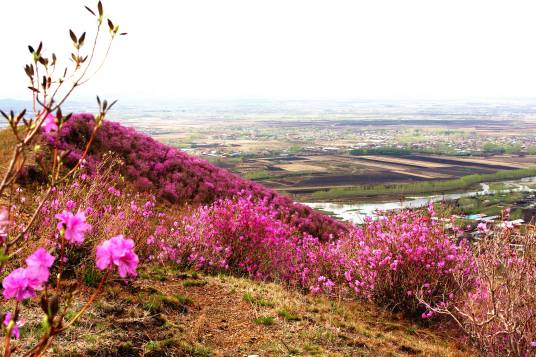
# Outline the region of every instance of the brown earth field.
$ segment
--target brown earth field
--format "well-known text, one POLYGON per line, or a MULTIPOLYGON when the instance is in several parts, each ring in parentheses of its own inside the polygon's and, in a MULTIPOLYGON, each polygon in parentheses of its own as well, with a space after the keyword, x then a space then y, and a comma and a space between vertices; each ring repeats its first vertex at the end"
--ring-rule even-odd
POLYGON ((293 155, 280 157, 264 158, 246 158, 239 162, 220 160, 219 165, 247 177, 251 174, 251 178, 276 190, 299 197, 301 195, 336 187, 348 187, 366 185, 416 182, 451 179, 473 174, 488 174, 503 170, 509 170, 532 167, 536 166, 536 155, 521 156, 509 155, 500 155, 489 157, 461 157, 422 155, 410 155, 401 157, 389 156, 355 156, 343 154, 293 155))
MULTIPOLYGON (((275 283, 258 282, 226 275, 206 275, 186 271, 157 267, 152 267, 141 272, 140 277, 125 287, 123 282, 115 282, 103 292, 101 297, 73 327, 56 338, 47 355, 54 356, 145 356, 149 357, 166 356, 220 356, 239 357, 252 355, 271 356, 475 356, 475 351, 463 345, 462 340, 453 335, 453 329, 440 325, 429 328, 366 302, 307 295, 275 283)), ((27 309, 27 324, 22 332, 25 338, 14 342, 21 351, 36 342, 39 335, 41 311, 36 302, 27 309), (23 340, 28 346, 18 345, 23 340)), ((77 304, 82 304, 92 291, 81 290, 77 304)))

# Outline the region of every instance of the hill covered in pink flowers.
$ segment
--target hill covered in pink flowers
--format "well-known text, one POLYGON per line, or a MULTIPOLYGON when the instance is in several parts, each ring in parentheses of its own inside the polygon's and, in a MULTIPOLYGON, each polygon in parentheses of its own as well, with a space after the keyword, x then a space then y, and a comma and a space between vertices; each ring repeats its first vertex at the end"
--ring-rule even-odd
MULTIPOLYGON (((138 190, 156 192, 158 198, 177 204, 209 204, 219 199, 233 197, 238 194, 251 196, 256 199, 262 199, 269 207, 278 212, 278 218, 304 232, 325 240, 335 237, 346 231, 345 225, 328 216, 313 210, 252 181, 244 179, 239 176, 217 167, 202 159, 188 155, 179 149, 165 145, 144 134, 115 122, 105 121, 98 131, 88 157, 89 167, 94 166, 105 153, 113 152, 125 163, 122 174, 128 178, 138 190)), ((95 125, 95 120, 92 114, 77 114, 65 123, 60 134, 58 147, 68 152, 67 163, 75 164, 80 157, 95 125)), ((48 134, 47 139, 52 142, 57 138, 48 134)))

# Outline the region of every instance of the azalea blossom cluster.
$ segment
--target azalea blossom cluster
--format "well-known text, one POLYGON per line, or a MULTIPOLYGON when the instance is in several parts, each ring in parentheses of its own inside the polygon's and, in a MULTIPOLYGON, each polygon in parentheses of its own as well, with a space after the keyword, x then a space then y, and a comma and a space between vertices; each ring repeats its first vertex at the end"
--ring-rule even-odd
POLYGON ((130 192, 122 184, 121 178, 117 173, 118 160, 111 157, 97 164, 93 173, 84 172, 76 178, 69 182, 54 189, 42 206, 36 218, 36 226, 31 235, 35 237, 54 237, 41 239, 39 243, 50 249, 61 249, 61 234, 66 242, 65 256, 66 264, 73 268, 79 268, 90 263, 87 258, 92 255, 89 250, 94 248, 100 243, 101 237, 114 237, 122 235, 134 241, 137 250, 143 251, 143 244, 137 245, 140 241, 144 243, 147 236, 151 234, 159 218, 155 211, 155 196, 145 195, 130 192))
MULTIPOLYGON (((69 251, 80 249, 92 243, 87 239, 94 227, 87 220, 102 217, 103 211, 91 209, 73 211, 82 201, 75 202, 71 198, 82 198, 65 194, 72 190, 76 190, 81 193, 88 191, 84 185, 90 186, 96 183, 90 180, 86 183, 81 183, 75 180, 65 191, 56 189, 50 199, 44 203, 36 219, 43 223, 33 233, 37 235, 44 234, 53 235, 54 239, 41 240, 41 244, 49 248, 39 247, 25 259, 25 266, 13 269, 2 281, 2 297, 6 300, 15 300, 17 304, 14 312, 8 312, 3 315, 2 325, 4 330, 14 338, 19 338, 22 323, 19 303, 37 297, 40 291, 44 294, 41 299, 47 299, 51 289, 60 287, 62 269, 69 261, 69 251), (57 269, 56 282, 50 281, 51 269, 57 269), (43 291, 49 286, 48 293, 43 291)), ((106 272, 103 279, 116 267, 120 278, 136 277, 139 259, 135 251, 135 242, 131 239, 126 238, 122 235, 118 235, 102 242, 95 247, 95 266, 100 270, 106 272)), ((3 214, 0 229, 6 234, 13 233, 22 228, 10 223, 7 214, 3 214)), ((149 202, 144 207, 141 214, 148 216, 152 215, 153 202, 149 202)), ((13 205, 12 210, 16 218, 16 210, 22 208, 22 201, 20 206, 13 205)), ((96 198, 96 191, 91 191, 94 193, 86 197, 96 198)), ((106 195, 117 198, 115 192, 106 195)), ((97 184, 99 179, 95 176, 97 184)))
MULTIPOLYGON (((473 254, 466 240, 457 241, 454 232, 447 230, 435 215, 434 209, 431 205, 427 212, 415 210, 403 210, 396 213, 389 213, 377 220, 369 219, 362 229, 354 230, 350 238, 344 241, 341 248, 350 256, 345 278, 349 285, 356 293, 368 296, 383 305, 414 313, 420 312, 423 308, 414 295, 418 293, 433 305, 441 304, 458 299, 460 290, 458 277, 463 276, 468 285, 472 285, 471 278, 474 267, 473 254)), ((431 311, 422 311, 422 318, 432 317, 431 311)))
POLYGON ((136 270, 139 262, 139 259, 136 253, 134 253, 134 241, 131 239, 125 239, 123 235, 119 235, 103 242, 103 243, 97 246, 96 251, 96 266, 101 270, 106 270, 115 265, 118 269, 119 276, 124 278, 137 276, 136 270))
POLYGON ((444 303, 443 299, 455 299, 459 288, 454 277, 460 273, 469 275, 473 266, 471 251, 465 243, 458 244, 431 213, 406 210, 389 214, 377 221, 370 220, 362 227, 356 227, 348 234, 335 241, 325 242, 308 234, 300 232, 296 227, 280 220, 277 212, 265 201, 256 199, 244 192, 237 199, 221 199, 212 204, 200 207, 167 230, 162 227, 155 236, 150 237, 149 243, 155 247, 153 259, 166 260, 210 271, 217 270, 232 271, 258 279, 280 280, 303 287, 314 293, 324 292, 330 294, 345 291, 411 313, 416 313, 424 310, 414 295, 417 291, 423 292, 435 303, 444 303))
POLYGON ((293 261, 301 236, 295 227, 284 223, 276 218, 276 212, 270 208, 266 201, 256 202, 245 193, 237 199, 220 199, 210 205, 198 207, 191 215, 187 215, 167 226, 161 225, 147 241, 154 248, 151 259, 163 262, 172 261, 208 271, 221 270, 228 270, 247 274, 258 279, 275 278, 281 274, 281 269, 286 269, 293 261))
POLYGON ((85 234, 87 231, 91 230, 92 226, 86 222, 85 212, 79 212, 75 214, 69 211, 65 210, 61 213, 54 216, 58 220, 57 229, 65 239, 67 241, 72 244, 76 245, 80 245, 84 242, 85 234))
MULTIPOLYGON (((17 268, 3 279, 2 283, 4 299, 13 299, 20 301, 35 297, 37 291, 42 291, 50 278, 50 270, 56 258, 49 253, 43 248, 39 248, 26 259, 26 267, 17 268)), ((136 270, 139 260, 134 250, 134 241, 119 235, 103 242, 96 248, 96 266, 101 270, 106 270, 116 265, 121 277, 136 276, 136 270)), ((80 245, 84 242, 85 232, 92 228, 87 222, 83 213, 72 214, 74 213, 65 211, 55 216, 59 221, 57 228, 61 236, 68 242, 75 245, 80 245)))
POLYGON ((14 270, 2 280, 3 291, 3 295, 6 300, 13 299, 20 301, 35 297, 37 291, 41 291, 48 281, 50 274, 50 270, 56 258, 50 254, 43 248, 39 248, 31 255, 26 260, 26 268, 18 268, 14 270))

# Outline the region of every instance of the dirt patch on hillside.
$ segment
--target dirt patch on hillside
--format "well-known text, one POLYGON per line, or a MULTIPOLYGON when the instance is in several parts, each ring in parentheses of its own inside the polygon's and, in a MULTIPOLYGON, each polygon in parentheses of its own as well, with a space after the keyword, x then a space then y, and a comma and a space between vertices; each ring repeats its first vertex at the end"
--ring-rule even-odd
MULTIPOLYGON (((466 356, 473 354, 451 336, 424 328, 406 320, 402 317, 385 311, 367 303, 340 300, 336 301, 304 294, 272 283, 263 283, 227 276, 205 276, 192 273, 157 268, 141 273, 141 278, 126 287, 119 282, 107 288, 102 298, 73 328, 56 340, 50 355, 65 356, 244 356, 256 354, 260 356, 316 355, 323 356, 385 356, 389 355, 466 356)), ((34 316, 24 316, 28 322, 23 341, 32 341, 32 336, 38 337, 40 317, 36 306, 34 316)))

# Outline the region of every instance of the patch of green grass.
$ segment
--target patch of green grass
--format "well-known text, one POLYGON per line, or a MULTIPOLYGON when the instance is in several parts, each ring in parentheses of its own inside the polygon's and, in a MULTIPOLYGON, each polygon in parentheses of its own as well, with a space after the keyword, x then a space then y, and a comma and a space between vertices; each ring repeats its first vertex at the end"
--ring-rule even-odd
POLYGON ((148 312, 152 314, 158 313, 162 311, 163 309, 163 305, 162 301, 159 297, 155 296, 151 296, 147 298, 146 302, 142 304, 142 308, 148 312))
POLYGON ((182 349, 186 352, 191 356, 196 357, 210 357, 212 354, 210 349, 206 347, 199 344, 192 345, 188 344, 183 344, 182 349))
POLYGON ((200 277, 198 273, 194 271, 195 272, 191 272, 177 271, 175 275, 178 279, 184 280, 189 279, 196 280, 200 279, 200 277))
POLYGON ((171 348, 175 346, 177 346, 177 341, 174 339, 164 339, 166 340, 156 341, 149 341, 143 346, 143 350, 146 352, 165 352, 171 348))
POLYGON ((140 271, 138 275, 140 279, 149 279, 150 277, 150 275, 145 271, 140 271))
POLYGON ((288 321, 298 321, 301 319, 298 315, 294 314, 287 310, 287 309, 284 308, 277 311, 278 315, 279 316, 285 320, 288 321))
POLYGON ((269 172, 265 170, 260 170, 258 171, 252 171, 244 173, 243 176, 244 178, 252 180, 260 180, 270 178, 270 172, 269 172))
POLYGON ((157 268, 151 268, 149 272, 146 273, 148 274, 139 275, 147 279, 158 281, 164 281, 168 280, 168 269, 164 269, 160 267, 155 267, 157 268))
POLYGON ((101 275, 100 271, 99 271, 92 266, 88 266, 84 271, 83 274, 83 278, 84 284, 90 287, 97 287, 101 279, 101 275))
POLYGON ((243 295, 243 300, 252 304, 265 307, 275 307, 274 303, 271 302, 267 300, 257 297, 253 296, 251 293, 247 292, 243 295))
POLYGON ((417 332, 416 328, 412 327, 408 327, 406 330, 407 333, 412 335, 416 335, 417 333, 417 332))
POLYGON ((70 311, 66 313, 64 317, 65 321, 69 321, 73 319, 76 316, 77 312, 78 311, 70 311))
POLYGON ((193 304, 193 301, 189 298, 185 296, 178 294, 174 296, 157 293, 155 294, 142 296, 143 300, 142 308, 150 313, 157 313, 161 312, 166 308, 185 310, 186 309, 185 305, 193 304))
POLYGON ((183 305, 176 297, 172 296, 162 295, 160 298, 162 302, 162 304, 168 307, 175 308, 181 307, 183 305))
POLYGON ((181 304, 188 305, 193 305, 193 300, 189 297, 184 295, 178 294, 174 295, 174 296, 181 304))
POLYGON ((183 286, 186 287, 198 287, 206 285, 207 283, 206 281, 194 280, 187 280, 183 282, 183 286))
POLYGON ((158 350, 159 348, 159 346, 158 341, 148 341, 144 346, 144 350, 153 351, 158 350))
POLYGON ((91 334, 87 334, 83 336, 84 341, 88 343, 93 344, 97 342, 98 341, 98 337, 95 335, 91 334))
POLYGON ((317 354, 321 353, 321 347, 317 345, 307 343, 303 345, 303 350, 308 353, 313 354, 317 354))
POLYGON ((261 316, 254 319, 254 323, 255 323, 259 325, 270 326, 274 324, 274 318, 270 316, 261 316))

